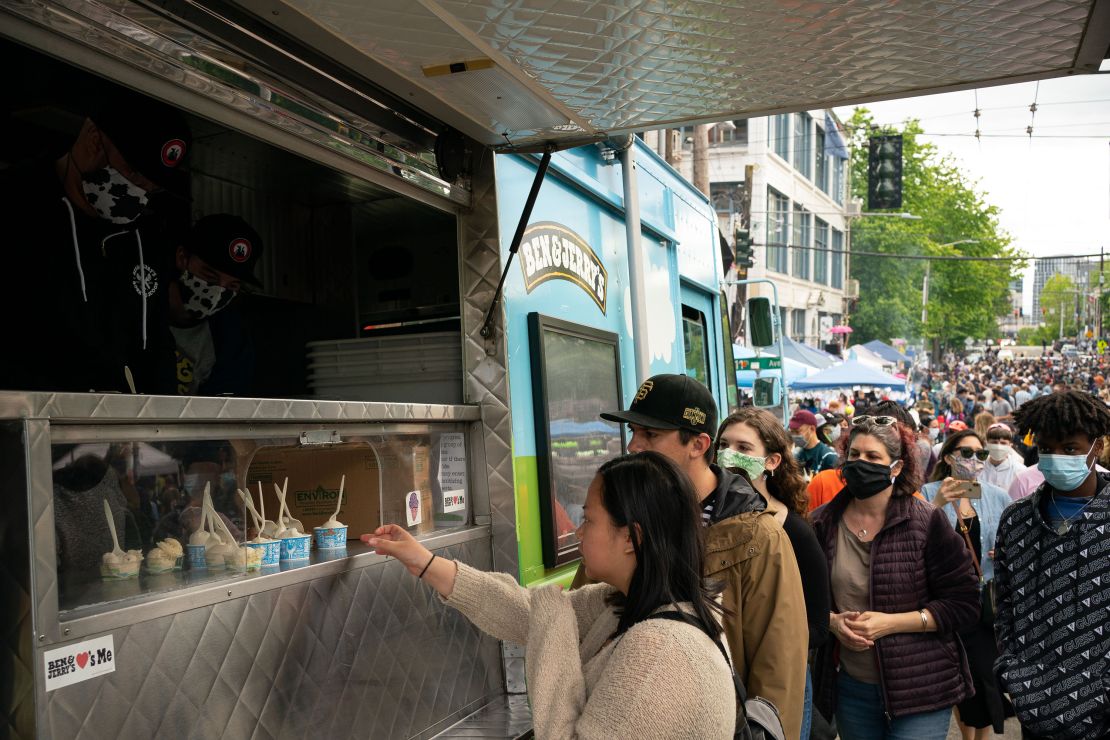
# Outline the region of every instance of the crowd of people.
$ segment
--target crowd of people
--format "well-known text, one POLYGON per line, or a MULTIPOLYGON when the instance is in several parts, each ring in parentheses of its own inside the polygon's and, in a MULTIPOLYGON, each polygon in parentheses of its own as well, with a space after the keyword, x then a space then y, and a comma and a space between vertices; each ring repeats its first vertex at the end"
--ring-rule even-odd
POLYGON ((482 630, 524 645, 537 737, 749 737, 944 740, 954 717, 968 740, 1003 732, 1005 719, 1016 716, 1025 738, 1089 739, 1110 737, 1110 585, 1110 497, 1104 493, 1110 477, 1097 463, 1109 450, 1110 418, 1098 359, 1045 358, 1032 361, 959 362, 921 375, 914 396, 904 403, 870 396, 803 400, 786 425, 767 410, 742 407, 720 422, 709 390, 685 375, 657 375, 642 384, 629 408, 601 415, 630 428, 629 453, 603 465, 591 484, 580 529, 582 564, 572 589, 520 587, 510 575, 485 573, 434 555, 401 527, 389 524, 363 537, 381 553, 395 556, 482 630))

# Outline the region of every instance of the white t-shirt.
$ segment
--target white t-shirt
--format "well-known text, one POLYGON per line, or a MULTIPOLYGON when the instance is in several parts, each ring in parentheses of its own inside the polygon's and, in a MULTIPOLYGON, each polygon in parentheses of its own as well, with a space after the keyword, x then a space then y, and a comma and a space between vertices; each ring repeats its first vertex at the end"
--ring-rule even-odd
POLYGON ((1007 455, 997 467, 989 458, 984 465, 983 469, 978 478, 980 482, 994 485, 1004 490, 1008 490, 1015 477, 1027 468, 1011 455, 1007 455))

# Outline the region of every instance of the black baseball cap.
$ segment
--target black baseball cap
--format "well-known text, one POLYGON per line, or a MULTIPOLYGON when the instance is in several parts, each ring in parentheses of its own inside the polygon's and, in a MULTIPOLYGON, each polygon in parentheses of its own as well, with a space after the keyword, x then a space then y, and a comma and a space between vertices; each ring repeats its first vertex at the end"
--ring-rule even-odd
POLYGON ((182 194, 187 187, 187 176, 180 170, 191 146, 191 130, 183 114, 173 107, 135 93, 119 93, 108 98, 97 112, 90 116, 99 130, 105 134, 131 167, 162 188, 182 194))
POLYGON ((666 430, 679 429, 715 436, 717 424, 717 407, 714 399, 708 388, 695 379, 683 374, 659 374, 649 378, 641 384, 628 410, 602 413, 600 417, 604 420, 635 424, 649 428, 666 430))
POLYGON ((260 258, 263 250, 262 242, 258 233, 239 217, 231 214, 213 214, 199 219, 193 226, 186 240, 185 246, 191 254, 197 256, 213 268, 246 282, 261 286, 260 282, 253 274, 254 266, 260 258))

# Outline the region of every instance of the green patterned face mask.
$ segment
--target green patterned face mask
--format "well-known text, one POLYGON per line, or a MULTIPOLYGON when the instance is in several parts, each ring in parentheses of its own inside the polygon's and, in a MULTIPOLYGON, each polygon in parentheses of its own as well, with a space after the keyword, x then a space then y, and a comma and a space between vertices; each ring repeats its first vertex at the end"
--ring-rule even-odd
POLYGON ((750 480, 754 481, 765 472, 765 458, 756 457, 741 453, 728 448, 718 450, 718 464, 724 468, 737 468, 746 472, 750 480))

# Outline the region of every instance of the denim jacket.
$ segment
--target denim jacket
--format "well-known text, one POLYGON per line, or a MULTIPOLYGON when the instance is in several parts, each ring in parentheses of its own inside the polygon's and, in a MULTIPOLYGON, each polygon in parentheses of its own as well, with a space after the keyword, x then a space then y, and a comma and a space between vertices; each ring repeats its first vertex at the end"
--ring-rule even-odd
MULTIPOLYGON (((982 499, 970 499, 971 506, 976 511, 980 521, 980 535, 982 552, 981 565, 984 581, 990 581, 994 576, 994 561, 987 553, 995 549, 997 532, 1003 511, 1013 502, 1005 490, 993 485, 981 483, 982 499)), ((922 494, 931 504, 940 487, 941 481, 925 484, 921 489, 922 494)), ((953 527, 957 528, 957 515, 955 507, 951 504, 944 506, 944 511, 953 527)))

